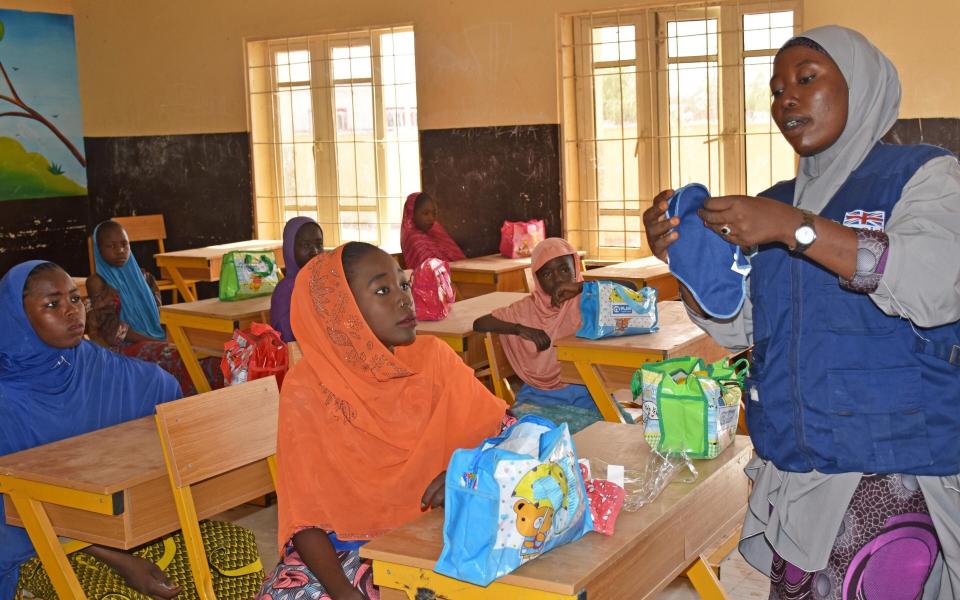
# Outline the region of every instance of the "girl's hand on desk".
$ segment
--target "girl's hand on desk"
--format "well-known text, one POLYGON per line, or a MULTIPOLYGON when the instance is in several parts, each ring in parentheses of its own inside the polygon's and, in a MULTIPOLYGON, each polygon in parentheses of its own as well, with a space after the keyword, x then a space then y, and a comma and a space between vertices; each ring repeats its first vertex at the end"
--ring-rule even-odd
POLYGON ((446 470, 437 475, 434 479, 427 487, 422 496, 420 510, 424 511, 428 508, 436 508, 444 506, 445 494, 445 476, 446 470))
POLYGON ((517 325, 517 335, 532 342, 536 345, 537 350, 541 352, 548 349, 551 346, 552 342, 548 335, 542 330, 524 326, 522 325, 517 325))
POLYGON ((574 298, 582 292, 583 282, 563 282, 557 284, 552 295, 552 303, 555 307, 559 307, 565 302, 574 298))

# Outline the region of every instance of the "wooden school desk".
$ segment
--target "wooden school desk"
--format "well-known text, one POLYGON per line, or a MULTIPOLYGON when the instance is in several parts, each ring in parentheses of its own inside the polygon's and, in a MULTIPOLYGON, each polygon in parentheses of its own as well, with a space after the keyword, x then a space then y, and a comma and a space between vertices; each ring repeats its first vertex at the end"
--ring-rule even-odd
POLYGON ((160 253, 154 255, 158 267, 165 268, 185 301, 190 302, 198 300, 186 284, 187 279, 212 282, 219 280, 222 256, 227 252, 245 250, 274 249, 279 268, 283 266, 282 240, 249 240, 194 249, 160 253))
MULTIPOLYGON (((694 484, 671 483, 654 501, 636 512, 621 511, 612 537, 592 532, 577 541, 554 549, 484 588, 436 574, 433 570, 442 548, 443 510, 435 510, 362 546, 360 555, 373 560, 374 581, 381 589, 381 599, 447 598, 460 600, 499 599, 534 600, 651 599, 681 573, 686 573, 702 599, 718 600, 726 597, 713 572, 707 567, 704 552, 724 538, 744 517, 748 494, 748 481, 742 472, 753 450, 748 437, 741 436, 716 459, 694 461, 700 474, 694 484)), ((650 454, 640 426, 599 422, 573 436, 579 457, 589 458, 595 471, 604 472, 600 464, 623 464, 627 470, 642 471, 650 454)))
POLYGON ((472 365, 485 359, 485 353, 481 335, 473 331, 473 323, 476 319, 525 297, 528 294, 521 292, 494 292, 455 302, 452 306, 450 314, 444 319, 439 321, 419 321, 415 332, 419 335, 433 335, 441 338, 463 358, 466 363, 472 365))
MULTIPOLYGON (((123 549, 130 549, 179 530, 180 526, 153 415, 111 427, 0 457, 0 493, 4 494, 7 523, 25 528, 61 599, 85 599, 57 536, 62 535, 79 541, 123 549)), ((193 492, 200 518, 208 518, 236 505, 273 491, 271 476, 265 464, 254 464, 213 478, 195 486, 193 492)))
POLYGON ((583 272, 584 280, 606 280, 615 279, 632 281, 639 288, 646 286, 656 289, 658 293, 658 300, 679 300, 679 288, 677 280, 670 272, 668 264, 652 256, 589 270, 583 272))
POLYGON ((458 299, 467 299, 496 291, 522 292, 526 290, 523 269, 530 267, 531 262, 530 258, 520 258, 514 259, 506 258, 497 254, 455 261, 450 263, 451 279, 457 291, 458 299))
MULTIPOLYGON (((451 279, 457 289, 458 299, 466 299, 495 291, 511 291, 515 292, 528 291, 523 270, 531 266, 531 258, 518 258, 514 259, 506 258, 498 254, 479 257, 450 262, 451 279)), ((579 250, 578 255, 582 258, 586 253, 579 250)))
POLYGON ((656 362, 679 356, 698 356, 709 362, 717 361, 729 353, 690 320, 681 301, 667 301, 658 303, 659 319, 659 329, 657 333, 591 340, 568 336, 554 342, 561 365, 561 380, 565 383, 573 383, 586 385, 606 421, 621 422, 622 418, 616 408, 610 394, 613 389, 629 388, 634 373, 643 363, 656 362))
POLYGON ((201 368, 194 349, 199 348, 209 354, 222 355, 224 342, 230 340, 235 329, 243 329, 253 322, 270 323, 270 308, 271 296, 262 296, 255 298, 231 302, 222 302, 216 298, 163 306, 160 309, 160 322, 167 327, 169 336, 176 346, 198 393, 210 392, 210 385, 201 368))

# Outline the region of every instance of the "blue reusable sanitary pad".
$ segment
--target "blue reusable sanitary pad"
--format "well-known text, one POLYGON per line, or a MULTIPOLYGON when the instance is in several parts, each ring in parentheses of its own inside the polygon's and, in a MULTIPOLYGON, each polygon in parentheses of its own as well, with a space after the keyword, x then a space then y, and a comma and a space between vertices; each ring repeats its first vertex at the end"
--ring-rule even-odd
POLYGON ((711 195, 706 187, 697 183, 691 183, 675 191, 668 204, 667 219, 677 215, 681 221, 675 229, 679 234, 679 238, 669 246, 668 254, 670 271, 689 289, 703 309, 710 315, 717 318, 731 318, 740 311, 746 295, 746 279, 751 267, 740 247, 727 241, 705 225, 697 212, 711 195))

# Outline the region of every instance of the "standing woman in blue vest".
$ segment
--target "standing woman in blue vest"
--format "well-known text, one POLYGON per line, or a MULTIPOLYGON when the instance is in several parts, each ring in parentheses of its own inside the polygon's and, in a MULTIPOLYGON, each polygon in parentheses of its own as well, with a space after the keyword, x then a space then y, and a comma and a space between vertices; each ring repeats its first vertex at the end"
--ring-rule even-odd
MULTIPOLYGON (((787 42, 775 58, 771 83, 773 120, 800 157, 798 176, 754 196, 728 196, 709 199, 700 214, 704 224, 736 245, 759 248, 753 256, 748 298, 739 314, 728 321, 707 318, 688 291, 681 290, 692 319, 724 346, 736 351, 753 346, 753 365, 746 386, 748 424, 758 457, 745 470, 754 483, 740 546, 744 558, 771 578, 771 598, 899 599, 960 597, 960 260, 960 165, 950 152, 928 145, 898 146, 879 142, 898 117, 900 81, 892 63, 860 33, 834 26, 815 28, 787 42)), ((679 234, 676 221, 663 218, 671 189, 660 193, 643 217, 651 250, 663 260, 679 234)))

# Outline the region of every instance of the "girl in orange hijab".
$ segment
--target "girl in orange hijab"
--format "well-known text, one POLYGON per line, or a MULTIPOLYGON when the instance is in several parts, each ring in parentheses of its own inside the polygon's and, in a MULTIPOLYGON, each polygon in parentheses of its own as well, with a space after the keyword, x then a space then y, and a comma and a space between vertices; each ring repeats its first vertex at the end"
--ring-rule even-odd
POLYGON ((267 579, 259 597, 280 600, 298 598, 378 598, 369 565, 360 561, 358 549, 363 543, 418 516, 425 509, 443 506, 444 470, 454 449, 475 446, 483 439, 498 434, 507 407, 476 379, 473 372, 441 339, 431 336, 415 336, 416 321, 409 281, 392 257, 372 245, 352 242, 312 259, 297 276, 291 304, 291 324, 304 356, 286 376, 280 400, 277 460, 280 562, 267 579))

